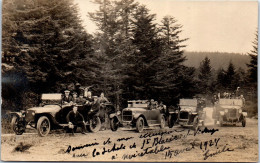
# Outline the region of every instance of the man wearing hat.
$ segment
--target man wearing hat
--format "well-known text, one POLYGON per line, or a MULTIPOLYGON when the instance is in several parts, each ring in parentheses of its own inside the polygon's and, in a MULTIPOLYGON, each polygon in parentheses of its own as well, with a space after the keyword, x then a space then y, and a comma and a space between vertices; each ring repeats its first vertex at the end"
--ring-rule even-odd
POLYGON ((78 105, 85 105, 86 103, 86 99, 84 98, 82 92, 77 99, 76 102, 78 105))
POLYGON ((73 104, 77 103, 77 92, 73 92, 72 95, 72 100, 73 104))
POLYGON ((82 134, 86 134, 86 128, 84 118, 82 114, 81 115, 78 111, 77 112, 78 108, 77 106, 73 106, 73 110, 69 112, 67 116, 66 115, 66 119, 69 125, 69 127, 73 134, 74 134, 75 130, 76 132, 77 127, 81 127, 82 129, 82 134))
POLYGON ((71 103, 72 99, 72 97, 70 95, 70 91, 69 90, 65 90, 64 93, 65 93, 62 100, 63 100, 63 104, 67 104, 71 103))

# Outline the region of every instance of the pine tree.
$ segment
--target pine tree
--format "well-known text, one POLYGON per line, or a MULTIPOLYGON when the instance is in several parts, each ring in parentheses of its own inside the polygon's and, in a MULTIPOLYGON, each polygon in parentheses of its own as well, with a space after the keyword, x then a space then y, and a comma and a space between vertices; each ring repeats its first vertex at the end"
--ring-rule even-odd
POLYGON ((210 59, 206 56, 202 62, 200 64, 198 77, 199 81, 199 85, 200 89, 202 92, 202 93, 207 94, 209 93, 212 79, 212 75, 211 70, 212 69, 210 63, 210 59))
POLYGON ((258 61, 257 63, 258 49, 258 32, 257 30, 255 40, 253 42, 253 51, 252 49, 250 53, 247 54, 250 55, 251 59, 249 64, 247 64, 247 65, 249 69, 248 72, 249 70, 249 80, 253 83, 257 83, 257 65, 258 61))
POLYGON ((226 71, 226 75, 225 79, 226 83, 225 81, 228 90, 232 92, 233 91, 236 89, 237 85, 236 82, 238 81, 235 81, 235 74, 236 76, 235 68, 232 62, 230 60, 230 62, 226 71))

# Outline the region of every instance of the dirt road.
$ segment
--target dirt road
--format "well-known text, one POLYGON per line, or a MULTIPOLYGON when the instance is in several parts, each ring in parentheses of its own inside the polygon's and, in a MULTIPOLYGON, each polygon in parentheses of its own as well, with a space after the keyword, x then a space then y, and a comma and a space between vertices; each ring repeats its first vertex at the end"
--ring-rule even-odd
POLYGON ((35 133, 18 136, 12 134, 2 135, 1 160, 24 161, 90 161, 94 160, 99 161, 182 161, 196 161, 198 162, 205 161, 209 162, 214 161, 228 162, 232 161, 258 161, 258 131, 256 119, 247 119, 247 125, 245 128, 240 126, 227 126, 221 127, 207 126, 208 130, 202 128, 194 137, 194 131, 187 128, 175 127, 171 129, 167 128, 163 130, 156 128, 152 130, 146 130, 142 133, 137 133, 132 130, 125 130, 121 129, 116 132, 110 130, 100 131, 96 133, 89 133, 85 135, 78 133, 74 136, 64 133, 53 133, 45 137, 40 137, 35 133))

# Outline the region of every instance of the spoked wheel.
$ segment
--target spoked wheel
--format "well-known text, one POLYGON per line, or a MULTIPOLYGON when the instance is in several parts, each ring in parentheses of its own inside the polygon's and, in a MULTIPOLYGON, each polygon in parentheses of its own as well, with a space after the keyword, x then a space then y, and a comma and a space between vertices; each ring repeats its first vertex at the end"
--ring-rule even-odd
POLYGON ((37 131, 40 136, 44 137, 48 135, 50 131, 51 127, 50 121, 49 121, 48 117, 44 116, 43 116, 41 117, 40 117, 37 123, 37 131))
POLYGON ((11 121, 11 125, 12 129, 16 135, 22 135, 24 133, 25 129, 25 128, 21 122, 19 122, 19 118, 17 116, 13 116, 11 121))
POLYGON ((111 119, 110 122, 110 126, 112 131, 117 131, 118 127, 119 127, 119 123, 117 117, 116 119, 115 117, 111 119))
POLYGON ((99 131, 101 127, 101 121, 99 117, 97 116, 95 116, 89 120, 89 125, 87 126, 87 130, 91 132, 95 132, 94 133, 99 131))
POLYGON ((164 129, 165 125, 165 118, 162 114, 161 116, 160 127, 162 129, 164 129))
POLYGON ((144 119, 141 117, 140 116, 137 120, 136 125, 137 132, 142 132, 144 128, 144 119))

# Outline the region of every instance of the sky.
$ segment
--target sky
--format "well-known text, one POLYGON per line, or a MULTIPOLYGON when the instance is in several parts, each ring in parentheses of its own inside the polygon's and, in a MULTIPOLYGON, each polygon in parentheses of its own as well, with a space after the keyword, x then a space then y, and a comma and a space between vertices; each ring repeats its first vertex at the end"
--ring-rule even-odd
MULTIPOLYGON (((258 27, 258 6, 257 1, 187 1, 165 0, 137 0, 135 1, 147 6, 151 14, 156 14, 156 19, 155 23, 160 23, 163 17, 167 15, 171 15, 177 19, 179 24, 183 25, 183 31, 180 35, 180 38, 188 38, 190 39, 184 43, 188 46, 184 50, 189 51, 230 52, 242 53, 244 54, 252 50, 252 43, 255 38, 255 34, 258 27)), ((73 1, 79 5, 79 12, 84 26, 89 33, 94 33, 97 28, 93 22, 88 18, 88 12, 93 12, 98 9, 98 6, 94 4, 89 0, 75 0, 73 1)))

